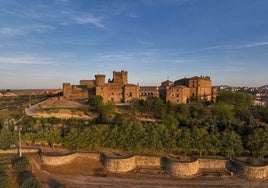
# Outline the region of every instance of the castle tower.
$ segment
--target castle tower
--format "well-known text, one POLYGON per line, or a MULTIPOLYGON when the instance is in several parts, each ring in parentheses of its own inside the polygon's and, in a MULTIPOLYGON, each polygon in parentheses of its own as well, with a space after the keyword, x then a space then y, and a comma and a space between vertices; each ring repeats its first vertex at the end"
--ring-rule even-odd
POLYGON ((121 85, 127 85, 128 81, 128 72, 126 71, 121 70, 123 71, 119 72, 113 71, 113 83, 121 85))
POLYGON ((63 96, 68 99, 69 95, 71 91, 71 84, 69 83, 63 83, 63 96))
POLYGON ((105 75, 99 74, 94 76, 96 77, 95 78, 96 86, 101 86, 105 85, 105 75))

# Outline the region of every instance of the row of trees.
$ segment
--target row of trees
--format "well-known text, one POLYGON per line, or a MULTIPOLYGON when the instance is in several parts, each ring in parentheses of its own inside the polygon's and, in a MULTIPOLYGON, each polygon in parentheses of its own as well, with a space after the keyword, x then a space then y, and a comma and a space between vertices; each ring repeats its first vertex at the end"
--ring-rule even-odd
POLYGON ((213 155, 220 154, 230 157, 238 155, 246 149, 250 151, 255 156, 261 156, 268 155, 268 129, 260 128, 255 129, 247 135, 241 136, 234 129, 226 128, 221 131, 216 127, 211 126, 205 127, 194 126, 191 128, 179 128, 175 126, 167 126, 161 123, 140 123, 131 121, 125 124, 117 125, 105 124, 91 125, 88 127, 81 128, 61 129, 54 128, 45 132, 43 130, 36 133, 32 132, 28 132, 24 133, 22 138, 26 143, 31 144, 49 145, 53 147, 56 143, 62 145, 71 150, 82 150, 93 151, 100 150, 104 148, 110 148, 119 149, 135 153, 151 154, 175 153, 173 154, 184 153, 185 155, 192 154, 204 155, 213 154, 213 155))

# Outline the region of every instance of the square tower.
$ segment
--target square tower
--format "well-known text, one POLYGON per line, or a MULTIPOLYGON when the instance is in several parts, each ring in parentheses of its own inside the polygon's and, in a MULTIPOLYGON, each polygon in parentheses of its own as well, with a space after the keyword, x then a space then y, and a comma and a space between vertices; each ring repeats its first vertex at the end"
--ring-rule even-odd
POLYGON ((113 71, 113 83, 121 85, 127 85, 128 83, 128 72, 126 71, 121 70, 123 71, 119 72, 113 71))

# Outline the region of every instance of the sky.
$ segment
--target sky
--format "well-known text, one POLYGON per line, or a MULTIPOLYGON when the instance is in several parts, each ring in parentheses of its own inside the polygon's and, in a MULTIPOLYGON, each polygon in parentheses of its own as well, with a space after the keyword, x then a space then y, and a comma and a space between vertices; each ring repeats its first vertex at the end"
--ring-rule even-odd
POLYGON ((112 78, 112 71, 128 70, 128 83, 138 83, 143 86, 158 85, 168 79, 174 81, 181 78, 204 75, 210 76, 213 85, 250 86, 255 87, 268 84, 268 0, 262 0, 22 0, 0 0, 0 89, 15 89, 62 88, 62 83, 79 84, 79 80, 94 79, 94 74, 106 74, 106 79, 112 78))

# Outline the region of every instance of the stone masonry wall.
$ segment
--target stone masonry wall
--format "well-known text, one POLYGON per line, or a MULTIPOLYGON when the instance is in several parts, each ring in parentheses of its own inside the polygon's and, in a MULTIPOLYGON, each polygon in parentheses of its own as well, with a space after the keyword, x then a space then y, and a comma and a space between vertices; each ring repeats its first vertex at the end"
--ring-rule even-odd
MULTIPOLYGON (((203 169, 223 169, 227 168, 235 173, 243 176, 250 179, 263 179, 268 177, 268 166, 262 166, 258 167, 248 166, 241 164, 234 160, 214 159, 195 159, 189 162, 183 162, 179 161, 175 158, 166 158, 147 156, 135 156, 116 158, 111 158, 104 156, 102 161, 107 170, 114 173, 123 173, 131 171, 138 167, 157 168, 163 168, 167 172, 172 175, 178 177, 190 177, 195 175, 203 169)), ((54 166, 67 164, 72 162, 76 158, 80 156, 101 161, 100 154, 86 153, 76 153, 65 156, 42 156, 43 164, 50 165, 54 166)), ((11 150, 16 154, 17 150, 11 150)), ((6 151, 4 152, 10 153, 10 151, 6 151)), ((34 151, 37 152, 37 150, 34 151)))
POLYGON ((198 173, 199 167, 199 161, 197 160, 190 162, 179 162, 175 160, 168 158, 167 157, 165 167, 167 172, 174 176, 181 177, 190 177, 198 173))
POLYGON ((136 156, 136 165, 139 167, 151 167, 160 168, 161 166, 161 159, 160 157, 146 156, 136 156))
POLYGON ((132 157, 124 158, 106 158, 105 156, 104 165, 108 171, 116 173, 120 173, 127 172, 134 170, 136 167, 136 157, 134 156, 130 156, 132 157))
POLYGON ((250 179, 263 179, 268 177, 268 165, 264 166, 255 167, 251 166, 243 165, 233 160, 230 160, 230 166, 231 170, 238 174, 250 179))
POLYGON ((62 156, 48 156, 42 155, 42 159, 44 164, 53 166, 62 165, 68 164, 72 162, 75 158, 80 157, 84 157, 100 161, 100 154, 88 153, 73 153, 73 154, 62 156))
POLYGON ((222 169, 226 168, 227 162, 227 160, 223 159, 198 159, 199 161, 199 168, 202 169, 222 169))

